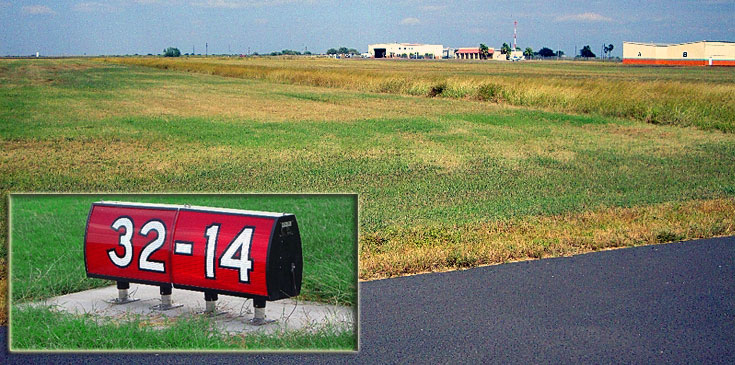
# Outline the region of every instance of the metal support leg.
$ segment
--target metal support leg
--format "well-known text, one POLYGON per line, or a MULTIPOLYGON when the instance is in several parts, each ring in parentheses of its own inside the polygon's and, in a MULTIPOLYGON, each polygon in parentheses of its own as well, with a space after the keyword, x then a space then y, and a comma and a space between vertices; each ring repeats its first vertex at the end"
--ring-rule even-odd
POLYGON ((161 304, 157 305, 151 307, 152 310, 156 310, 163 311, 181 307, 183 306, 183 304, 175 305, 172 304, 171 294, 172 294, 172 284, 167 284, 165 285, 161 285, 160 288, 161 300, 161 304))
POLYGON ((265 309, 266 303, 265 298, 253 298, 254 314, 254 319, 250 320, 250 324, 258 326, 264 325, 275 322, 275 320, 270 320, 266 319, 265 309))
POLYGON ((218 294, 215 292, 205 291, 205 309, 203 313, 207 315, 214 316, 220 315, 226 313, 224 312, 217 311, 216 305, 218 298, 218 294))
POLYGON ((106 300, 107 303, 116 305, 121 304, 125 304, 137 301, 140 299, 129 297, 129 288, 130 286, 129 282, 123 281, 118 281, 117 284, 118 294, 118 298, 113 298, 109 300, 106 300))

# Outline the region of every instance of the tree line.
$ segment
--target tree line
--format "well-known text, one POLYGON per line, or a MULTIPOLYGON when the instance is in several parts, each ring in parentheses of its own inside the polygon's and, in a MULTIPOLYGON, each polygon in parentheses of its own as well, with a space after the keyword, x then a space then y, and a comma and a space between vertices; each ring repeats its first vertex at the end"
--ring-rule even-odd
POLYGON ((332 48, 328 49, 326 53, 329 55, 345 54, 358 55, 361 53, 357 50, 353 48, 341 47, 337 48, 339 49, 332 48))
MULTIPOLYGON (((528 47, 523 50, 523 54, 526 58, 541 57, 545 58, 552 57, 561 57, 566 54, 564 51, 560 50, 555 51, 548 47, 543 47, 537 51, 535 51, 530 47, 528 47)), ((596 58, 597 56, 592 50, 589 45, 585 45, 580 51, 578 56, 585 58, 596 58)), ((510 46, 506 43, 503 43, 499 52, 509 58, 512 50, 510 46)), ((603 52, 605 56, 609 58, 614 48, 614 44, 609 44, 607 45, 603 45, 603 52)), ((481 58, 486 59, 489 54, 489 48, 484 44, 480 44, 480 52, 481 58)), ((521 48, 516 47, 516 51, 521 51, 521 48)))

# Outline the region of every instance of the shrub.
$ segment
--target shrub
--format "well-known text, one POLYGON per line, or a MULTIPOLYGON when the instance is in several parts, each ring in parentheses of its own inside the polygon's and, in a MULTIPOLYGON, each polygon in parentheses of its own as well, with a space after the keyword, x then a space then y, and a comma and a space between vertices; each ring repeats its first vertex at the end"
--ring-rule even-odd
POLYGON ((432 86, 429 92, 428 96, 433 97, 435 97, 441 95, 447 87, 446 82, 441 82, 432 86))
POLYGON ((503 90, 502 86, 495 84, 483 84, 478 88, 477 93, 477 99, 484 101, 491 101, 497 103, 502 102, 503 90))

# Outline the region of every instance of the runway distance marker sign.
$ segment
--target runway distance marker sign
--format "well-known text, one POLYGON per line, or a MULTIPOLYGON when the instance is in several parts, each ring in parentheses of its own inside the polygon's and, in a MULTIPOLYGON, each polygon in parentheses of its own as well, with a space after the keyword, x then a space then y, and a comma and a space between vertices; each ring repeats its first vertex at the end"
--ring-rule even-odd
POLYGON ((295 216, 290 214, 178 205, 119 202, 95 202, 91 207, 85 234, 85 266, 88 276, 113 280, 156 285, 172 285, 177 288, 272 300, 299 295, 303 267, 300 236, 295 216))

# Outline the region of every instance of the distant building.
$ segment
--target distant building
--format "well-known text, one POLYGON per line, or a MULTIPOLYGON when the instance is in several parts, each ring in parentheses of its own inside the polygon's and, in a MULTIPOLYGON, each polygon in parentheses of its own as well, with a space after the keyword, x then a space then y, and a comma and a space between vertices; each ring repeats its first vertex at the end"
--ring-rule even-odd
POLYGON ((368 52, 372 58, 424 58, 437 59, 442 57, 443 51, 443 45, 436 45, 409 43, 387 43, 385 44, 372 44, 368 46, 368 52))
POLYGON ((508 59, 511 61, 520 61, 525 60, 525 55, 524 57, 523 51, 518 50, 514 50, 510 52, 510 55, 508 59))
MULTIPOLYGON (((454 58, 461 59, 481 59, 480 51, 479 47, 465 47, 463 48, 459 48, 455 50, 454 54, 454 58)), ((493 59, 494 55, 494 48, 488 48, 488 59, 493 59)))
POLYGON ((444 48, 443 51, 442 58, 445 59, 455 58, 455 51, 458 49, 449 47, 450 48, 444 48))
POLYGON ((666 65, 713 66, 735 66, 735 42, 725 41, 698 41, 678 44, 665 44, 630 42, 623 42, 623 63, 629 64, 666 65))

